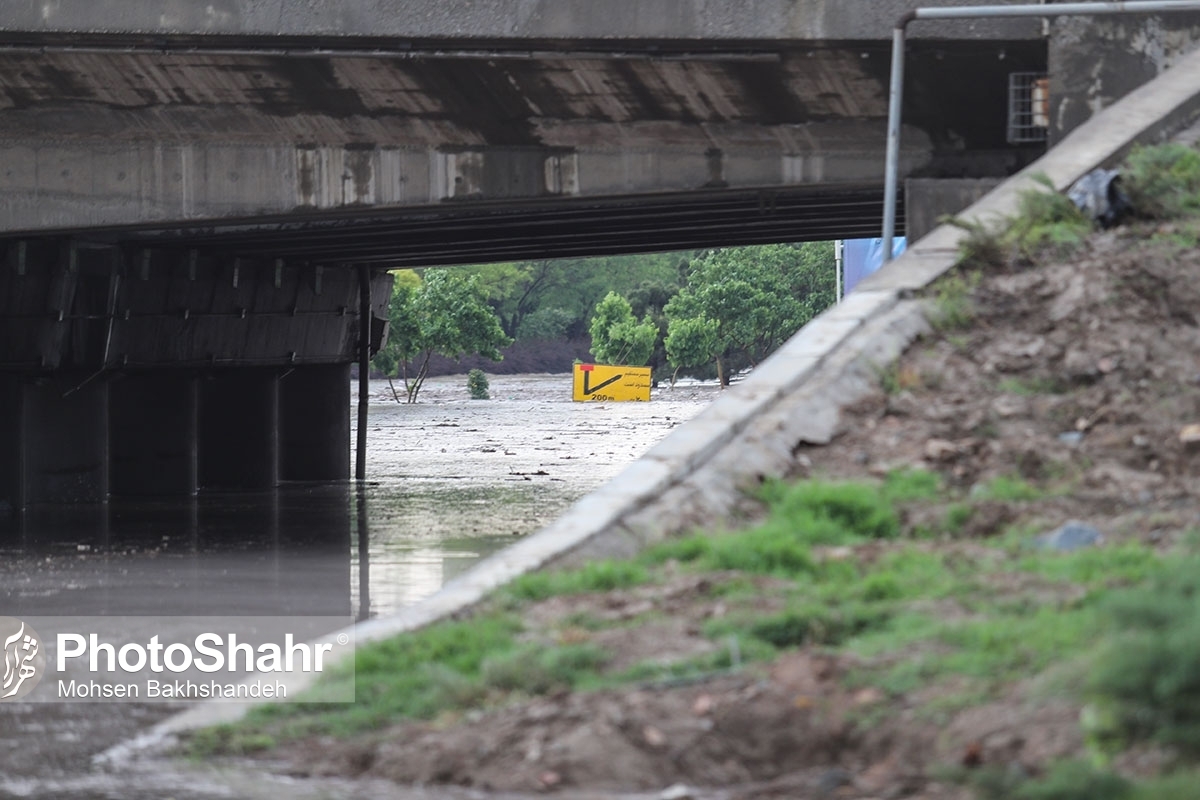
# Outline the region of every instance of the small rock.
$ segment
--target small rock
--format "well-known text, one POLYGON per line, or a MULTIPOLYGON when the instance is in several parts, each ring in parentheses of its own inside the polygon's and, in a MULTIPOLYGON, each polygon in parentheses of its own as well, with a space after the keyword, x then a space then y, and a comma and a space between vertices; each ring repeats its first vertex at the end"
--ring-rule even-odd
POLYGON ((822 796, 832 796, 840 788, 853 782, 853 778, 851 774, 845 770, 840 768, 832 768, 824 772, 819 778, 817 782, 817 788, 822 796))
POLYGON ((1019 396, 1003 395, 994 399, 992 403, 992 409, 996 415, 1002 418, 1010 418, 1018 416, 1026 416, 1029 412, 1029 402, 1024 398, 1019 396))
POLYGON ((1180 431, 1179 436, 1179 440, 1188 450, 1200 448, 1200 424, 1190 424, 1183 427, 1180 431))
POLYGON ((855 705, 860 706, 870 705, 878 702, 884 699, 882 691, 873 687, 869 687, 856 692, 853 697, 853 701, 855 705))
POLYGON ((554 771, 544 771, 539 777, 539 781, 541 785, 547 788, 553 787, 558 785, 562 782, 562 778, 560 774, 554 771))
POLYGON ((1090 354, 1085 350, 1073 348, 1068 350, 1063 359, 1064 376, 1070 381, 1085 382, 1092 381, 1098 376, 1099 372, 1090 354))
POLYGON ((1057 437, 1059 441, 1072 446, 1077 446, 1082 442, 1084 434, 1080 431, 1070 431, 1068 432, 1060 433, 1057 437))
POLYGON ((702 694, 694 701, 692 709, 693 713, 698 716, 703 716, 708 714, 712 711, 714 704, 712 696, 708 694, 702 694))
POLYGON ((1036 538, 1034 543, 1038 548, 1065 552, 1073 551, 1100 544, 1103 540, 1103 535, 1095 528, 1085 523, 1075 520, 1070 520, 1053 531, 1036 538))
POLYGON ((659 800, 692 800, 694 797, 692 790, 684 784, 678 783, 663 790, 658 796, 659 800))
POLYGON ((1131 442, 1134 447, 1143 448, 1149 446, 1149 440, 1146 436, 1139 434, 1133 436, 1131 442))
POLYGON ((925 458, 930 461, 939 462, 953 460, 958 454, 958 448, 953 442, 943 439, 931 439, 926 442, 924 450, 925 458))
POLYGON ((665 745, 666 741, 665 735, 655 727, 648 725, 643 728, 643 739, 649 746, 657 748, 665 745))
POLYGON ((829 547, 819 548, 814 552, 819 562, 830 561, 846 561, 854 558, 855 552, 853 548, 848 546, 827 546, 829 547))

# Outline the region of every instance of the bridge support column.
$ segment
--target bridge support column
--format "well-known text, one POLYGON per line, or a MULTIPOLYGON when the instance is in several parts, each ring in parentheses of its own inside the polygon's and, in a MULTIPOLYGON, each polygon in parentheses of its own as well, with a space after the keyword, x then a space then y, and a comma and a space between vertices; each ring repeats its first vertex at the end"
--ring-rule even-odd
POLYGON ((279 481, 279 379, 275 369, 242 368, 220 371, 201 383, 199 408, 199 483, 204 488, 260 490, 275 488, 279 481))
POLYGON ((113 382, 110 389, 111 490, 114 495, 151 495, 190 496, 196 493, 198 486, 198 416, 197 379, 189 374, 163 372, 132 375, 113 382))
POLYGON ((348 480, 350 476, 349 440, 350 434, 350 364, 299 367, 289 372, 280 380, 280 477, 284 480, 309 481, 329 481, 348 480))
POLYGON ((102 378, 86 384, 87 374, 61 375, 59 380, 37 379, 21 376, 0 376, 0 502, 15 511, 34 504, 103 503, 107 501, 109 484, 108 385, 102 378))
POLYGON ((18 376, 0 376, 0 512, 7 514, 24 508, 26 504, 24 429, 24 414, 26 406, 24 400, 24 384, 18 376))

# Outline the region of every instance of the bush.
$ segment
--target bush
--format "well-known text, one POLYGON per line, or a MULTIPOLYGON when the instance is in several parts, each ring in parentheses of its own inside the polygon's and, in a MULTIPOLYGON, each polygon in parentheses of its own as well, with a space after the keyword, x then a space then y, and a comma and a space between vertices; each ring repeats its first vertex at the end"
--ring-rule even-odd
POLYGON ((1124 591, 1114 597, 1107 606, 1117 632, 1093 666, 1090 683, 1095 718, 1104 720, 1106 731, 1094 731, 1118 746, 1124 741, 1152 741, 1171 746, 1193 756, 1200 754, 1200 573, 1195 559, 1177 565, 1170 573, 1148 585, 1124 591))
POLYGON ((1200 151, 1182 144, 1171 143, 1159 146, 1136 148, 1128 158, 1122 176, 1122 183, 1135 210, 1141 215, 1160 219, 1177 217, 1200 208, 1200 151))
POLYGON ((1018 214, 1005 238, 1015 250, 1020 259, 1031 262, 1044 255, 1056 258, 1065 258, 1081 246, 1093 228, 1091 220, 1065 195, 1056 191, 1048 178, 1043 175, 1036 175, 1032 178, 1043 186, 1042 190, 1033 189, 1021 192, 1018 201, 1018 214))
POLYGON ((1031 263, 1044 256, 1063 259, 1082 245, 1093 228, 1093 223, 1067 196, 1057 191, 1048 177, 1040 174, 1031 176, 1042 188, 1022 190, 1018 199, 1017 214, 1002 220, 995 226, 975 220, 970 221, 954 218, 944 218, 947 223, 964 230, 967 234, 959 243, 959 265, 974 268, 1000 267, 1015 263, 1031 263))
POLYGON ((467 388, 471 398, 477 400, 485 400, 490 399, 489 388, 489 383, 486 375, 481 369, 473 369, 469 371, 467 378, 467 388))

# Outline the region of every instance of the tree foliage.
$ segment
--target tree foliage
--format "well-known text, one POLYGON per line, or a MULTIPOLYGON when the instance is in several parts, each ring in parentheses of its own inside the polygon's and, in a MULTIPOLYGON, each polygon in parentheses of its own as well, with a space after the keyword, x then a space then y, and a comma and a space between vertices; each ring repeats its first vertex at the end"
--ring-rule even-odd
POLYGON ((626 364, 636 366, 644 365, 653 353, 659 334, 658 327, 648 314, 642 322, 638 322, 634 316, 630 302, 615 292, 610 292, 596 306, 589 328, 592 353, 600 363, 619 365, 626 364))
POLYGON ((506 334, 513 338, 578 338, 586 335, 591 312, 597 303, 611 290, 629 297, 642 282, 674 281, 680 254, 662 253, 516 262, 467 267, 468 272, 477 276, 487 295, 488 304, 496 311, 506 334))
POLYGON ((476 277, 460 271, 435 269, 424 272, 423 280, 414 281, 406 277, 395 281, 389 309, 389 335, 387 344, 374 359, 375 366, 390 377, 398 372, 403 381, 408 403, 414 403, 428 374, 430 359, 436 353, 457 359, 472 352, 495 361, 502 360, 500 349, 512 342, 502 329, 499 320, 487 303, 484 290, 480 288, 476 277))
POLYGON ((800 245, 777 245, 731 248, 706 252, 689 264, 684 288, 665 305, 669 331, 664 344, 671 364, 677 368, 696 367, 715 362, 721 384, 727 386, 731 372, 758 363, 808 321, 834 302, 835 267, 832 243, 811 243, 800 245))

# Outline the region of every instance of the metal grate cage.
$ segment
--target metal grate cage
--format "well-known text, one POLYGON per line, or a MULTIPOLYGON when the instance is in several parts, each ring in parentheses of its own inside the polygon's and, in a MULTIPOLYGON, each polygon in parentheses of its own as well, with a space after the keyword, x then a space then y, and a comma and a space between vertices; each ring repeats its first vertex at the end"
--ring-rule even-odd
POLYGON ((1045 73, 1020 72, 1009 74, 1009 89, 1007 141, 1011 144, 1046 142, 1049 122, 1049 79, 1045 73))

